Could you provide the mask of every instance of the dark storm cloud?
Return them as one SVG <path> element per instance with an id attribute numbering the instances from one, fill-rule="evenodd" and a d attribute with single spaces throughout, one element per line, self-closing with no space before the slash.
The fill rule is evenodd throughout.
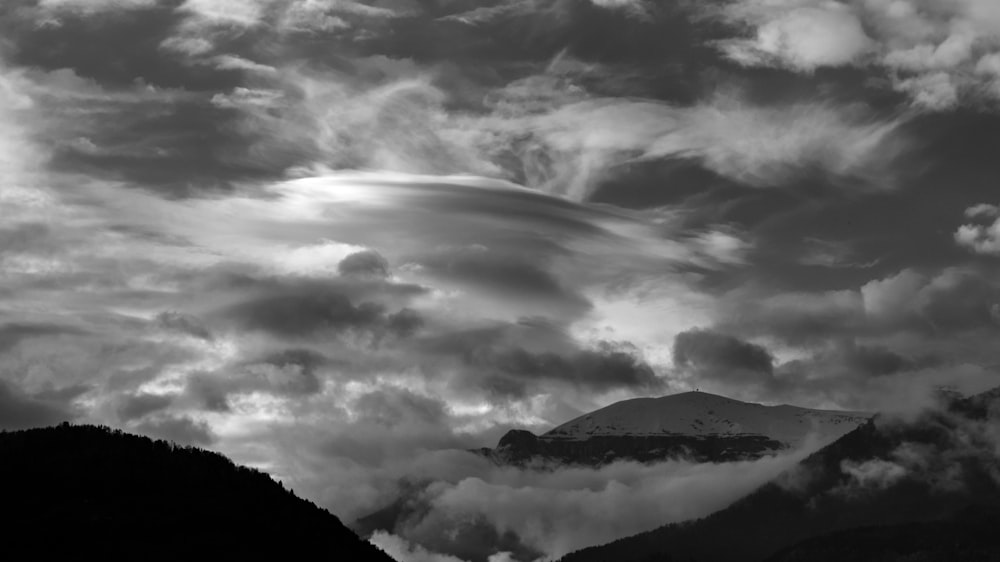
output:
<path id="1" fill-rule="evenodd" d="M 15 385 L 0 379 L 0 429 L 12 430 L 51 425 L 74 419 L 79 415 L 72 411 L 64 400 L 47 400 L 23 392 Z"/>
<path id="2" fill-rule="evenodd" d="M 7 351 L 27 339 L 66 335 L 81 335 L 87 333 L 83 330 L 74 326 L 40 323 L 2 323 L 0 327 L 0 352 Z"/>
<path id="3" fill-rule="evenodd" d="M 138 81 L 158 87 L 214 90 L 238 85 L 239 72 L 192 67 L 179 60 L 164 56 L 161 47 L 162 42 L 171 37 L 185 16 L 178 8 L 184 0 L 167 0 L 144 3 L 134 9 L 116 9 L 114 3 L 103 2 L 107 8 L 103 10 L 72 9 L 74 4 L 84 9 L 89 2 L 65 2 L 67 9 L 47 9 L 34 0 L 15 0 L 0 7 L 0 25 L 10 52 L 8 56 L 11 63 L 48 70 L 71 69 L 76 75 L 110 85 L 127 86 Z"/>
<path id="4" fill-rule="evenodd" d="M 185 391 L 186 395 L 193 399 L 196 408 L 212 412 L 230 412 L 229 395 L 234 385 L 222 376 L 216 374 L 198 373 L 187 378 Z"/>
<path id="5" fill-rule="evenodd" d="M 857 292 L 848 290 L 811 293 L 797 292 L 778 293 L 768 295 L 745 289 L 739 289 L 730 293 L 719 314 L 722 326 L 728 331 L 750 335 L 774 337 L 790 345 L 808 345 L 826 341 L 828 338 L 850 333 L 862 333 L 865 328 L 865 316 L 861 299 Z"/>
<path id="6" fill-rule="evenodd" d="M 849 343 L 837 349 L 838 353 L 842 354 L 842 361 L 847 368 L 863 375 L 876 376 L 894 374 L 901 371 L 914 369 L 918 363 L 883 346 L 873 345 L 860 345 Z M 925 364 L 934 364 L 932 359 L 928 358 L 921 362 Z"/>
<path id="7" fill-rule="evenodd" d="M 678 334 L 675 338 L 672 353 L 675 367 L 693 369 L 701 379 L 710 379 L 739 383 L 745 381 L 747 385 L 756 383 L 773 384 L 774 358 L 767 349 L 759 345 L 744 341 L 731 335 L 710 330 L 695 329 Z"/>
<path id="8" fill-rule="evenodd" d="M 356 402 L 355 406 L 362 418 L 387 427 L 394 427 L 404 423 L 414 422 L 446 425 L 448 416 L 446 410 L 446 405 L 441 401 L 407 392 L 390 393 L 373 393 L 365 395 Z"/>
<path id="9" fill-rule="evenodd" d="M 338 273 L 343 276 L 354 276 L 382 278 L 388 277 L 390 269 L 388 261 L 378 253 L 374 251 L 369 250 L 352 254 L 343 259 L 338 265 Z"/>
<path id="10" fill-rule="evenodd" d="M 293 293 L 264 295 L 239 304 L 226 311 L 224 315 L 245 329 L 260 330 L 282 337 L 306 337 L 325 332 L 340 333 L 352 331 L 376 334 L 409 335 L 419 324 L 419 319 L 413 311 L 402 311 L 388 312 L 383 305 L 372 302 L 361 302 L 355 305 L 344 295 L 334 291 L 318 291 L 310 293 Z"/>
<path id="11" fill-rule="evenodd" d="M 561 384 L 597 392 L 619 389 L 656 390 L 663 384 L 635 347 L 625 342 L 602 341 L 592 346 L 582 346 L 558 326 L 540 319 L 524 318 L 520 323 L 500 325 L 457 333 L 445 333 L 416 342 L 418 349 L 446 358 L 457 358 L 464 367 L 463 386 L 484 390 L 493 398 L 520 398 L 552 384 Z"/>
<path id="12" fill-rule="evenodd" d="M 238 390 L 244 390 L 248 387 L 253 387 L 255 382 L 260 381 L 263 388 L 282 394 L 297 395 L 315 394 L 321 390 L 322 382 L 317 371 L 332 362 L 326 356 L 313 350 L 300 348 L 290 348 L 269 354 L 238 369 L 247 378 L 246 385 Z"/>
<path id="13" fill-rule="evenodd" d="M 174 311 L 165 311 L 156 316 L 155 321 L 157 325 L 169 330 L 172 330 L 186 334 L 209 341 L 213 339 L 211 332 L 207 329 L 200 319 L 194 316 Z"/>
<path id="14" fill-rule="evenodd" d="M 111 84 L 77 73 L 74 68 L 60 67 L 50 70 L 33 67 L 17 72 L 19 94 L 31 101 L 19 109 L 30 113 L 22 119 L 31 121 L 32 141 L 47 159 L 52 171 L 85 173 L 89 176 L 125 180 L 159 188 L 169 188 L 168 194 L 187 194 L 195 188 L 214 187 L 234 179 L 280 175 L 280 171 L 268 171 L 262 163 L 246 158 L 242 139 L 228 131 L 239 116 L 211 104 L 209 94 L 177 88 L 153 86 L 140 80 L 123 84 Z"/>
<path id="15" fill-rule="evenodd" d="M 571 310 L 586 310 L 591 305 L 585 298 L 565 286 L 543 267 L 529 262 L 521 255 L 492 251 L 484 247 L 466 247 L 438 253 L 416 260 L 426 273 L 432 277 L 473 285 L 491 291 L 495 291 L 510 297 L 559 304 Z"/>
<path id="16" fill-rule="evenodd" d="M 47 225 L 39 223 L 26 223 L 0 229 L 0 254 L 9 253 L 18 253 L 36 249 L 40 243 L 50 235 L 51 230 Z"/>
<path id="17" fill-rule="evenodd" d="M 125 422 L 141 418 L 149 414 L 165 409 L 172 404 L 174 397 L 167 395 L 160 395 L 144 393 L 133 394 L 122 398 L 118 408 L 118 415 Z"/>
<path id="18" fill-rule="evenodd" d="M 994 278 L 993 267 L 951 267 L 938 270 L 906 269 L 864 282 L 855 289 L 806 293 L 794 292 L 763 294 L 745 287 L 730 292 L 720 310 L 720 323 L 735 332 L 775 338 L 791 346 L 807 346 L 849 336 L 886 337 L 895 334 L 910 334 L 920 337 L 940 339 L 953 337 L 978 331 L 993 332 L 1000 328 L 993 311 L 1000 296 L 1000 288 Z"/>
<path id="19" fill-rule="evenodd" d="M 207 424 L 185 416 L 162 416 L 144 420 L 133 428 L 135 432 L 157 439 L 162 439 L 182 445 L 188 445 L 204 447 L 212 445 L 216 439 Z"/>
<path id="20" fill-rule="evenodd" d="M 336 378 L 344 376 L 339 374 L 331 375 L 327 369 L 342 369 L 346 366 L 343 361 L 338 362 L 315 350 L 306 348 L 279 348 L 274 351 L 226 365 L 215 371 L 198 373 L 188 378 L 182 398 L 156 396 L 148 398 L 164 407 L 175 402 L 200 410 L 225 413 L 231 411 L 231 401 L 234 396 L 255 392 L 267 393 L 277 397 L 303 398 L 321 393 L 326 378 Z"/>
<path id="21" fill-rule="evenodd" d="M 205 270 L 182 275 L 181 279 L 193 283 L 201 289 L 212 292 L 227 292 L 252 296 L 280 295 L 336 295 L 345 297 L 352 301 L 376 300 L 387 303 L 400 304 L 427 293 L 428 289 L 420 285 L 368 276 L 357 277 L 350 274 L 339 277 L 332 277 L 325 271 L 318 274 L 276 274 L 243 264 L 235 263 L 219 265 Z"/>

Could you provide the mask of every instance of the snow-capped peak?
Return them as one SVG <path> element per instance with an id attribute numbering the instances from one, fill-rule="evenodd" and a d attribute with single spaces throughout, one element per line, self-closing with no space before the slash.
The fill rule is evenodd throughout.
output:
<path id="1" fill-rule="evenodd" d="M 663 436 L 670 435 L 709 436 L 762 435 L 795 446 L 811 435 L 826 439 L 839 436 L 868 421 L 872 415 L 858 412 L 808 409 L 789 405 L 771 406 L 745 402 L 704 392 L 694 391 L 657 398 L 639 398 L 622 401 L 579 417 L 555 428 L 542 436 L 542 439 L 581 440 L 597 436 Z"/>

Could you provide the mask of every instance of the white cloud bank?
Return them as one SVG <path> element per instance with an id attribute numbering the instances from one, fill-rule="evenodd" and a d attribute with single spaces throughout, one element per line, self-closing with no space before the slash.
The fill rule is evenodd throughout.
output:
<path id="1" fill-rule="evenodd" d="M 842 2 L 827 0 L 739 0 L 723 7 L 720 16 L 734 23 L 751 26 L 754 36 L 722 42 L 722 50 L 734 61 L 750 66 L 781 66 L 807 72 L 820 68 L 852 65 L 882 67 L 898 90 L 907 93 L 915 106 L 933 110 L 949 109 L 962 102 L 964 98 L 1000 100 L 1000 4 L 992 0 L 849 0 Z"/>

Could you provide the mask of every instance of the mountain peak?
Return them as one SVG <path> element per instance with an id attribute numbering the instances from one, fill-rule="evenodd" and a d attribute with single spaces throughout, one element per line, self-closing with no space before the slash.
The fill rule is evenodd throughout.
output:
<path id="1" fill-rule="evenodd" d="M 567 422 L 546 433 L 543 437 L 563 439 L 585 439 L 596 436 L 628 435 L 632 436 L 677 435 L 701 436 L 722 435 L 763 435 L 795 446 L 811 434 L 836 438 L 872 417 L 865 413 L 809 409 L 786 405 L 767 406 L 700 391 L 691 391 L 654 398 L 636 398 L 615 403 Z"/>
<path id="2" fill-rule="evenodd" d="M 541 435 L 522 430 L 511 430 L 501 438 L 496 448 L 478 451 L 500 463 L 526 464 L 536 461 L 591 465 L 600 465 L 619 460 L 651 462 L 680 456 L 701 462 L 723 462 L 756 458 L 799 445 L 812 435 L 822 442 L 829 442 L 867 422 L 872 416 L 863 413 L 815 410 L 786 405 L 767 406 L 700 391 L 692 391 L 659 397 L 646 397 L 624 400 L 571 420 Z"/>

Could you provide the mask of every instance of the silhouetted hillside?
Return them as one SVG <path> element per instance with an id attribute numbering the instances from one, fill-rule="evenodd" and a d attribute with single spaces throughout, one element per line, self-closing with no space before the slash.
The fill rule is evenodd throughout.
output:
<path id="1" fill-rule="evenodd" d="M 937 521 L 859 528 L 810 539 L 781 551 L 766 562 L 1000 562 L 1000 509 L 995 507 L 975 506 L 963 510 L 951 517 Z"/>
<path id="2" fill-rule="evenodd" d="M 4 552 L 32 552 L 38 560 L 70 555 L 96 559 L 177 560 L 216 557 L 223 559 L 290 559 L 307 557 L 328 560 L 390 562 L 391 558 L 350 531 L 332 514 L 295 495 L 260 471 L 237 465 L 222 455 L 194 448 L 182 447 L 101 427 L 63 425 L 56 427 L 0 433 L 0 505 L 4 511 Z"/>
<path id="3" fill-rule="evenodd" d="M 996 393 L 957 402 L 945 410 L 928 412 L 914 420 L 903 421 L 877 418 L 807 458 L 795 468 L 727 508 L 699 520 L 672 525 L 566 555 L 563 562 L 622 561 L 746 562 L 764 559 L 782 549 L 812 537 L 863 526 L 890 525 L 939 519 L 973 504 L 1000 505 L 1000 472 L 995 445 L 997 428 Z"/>

